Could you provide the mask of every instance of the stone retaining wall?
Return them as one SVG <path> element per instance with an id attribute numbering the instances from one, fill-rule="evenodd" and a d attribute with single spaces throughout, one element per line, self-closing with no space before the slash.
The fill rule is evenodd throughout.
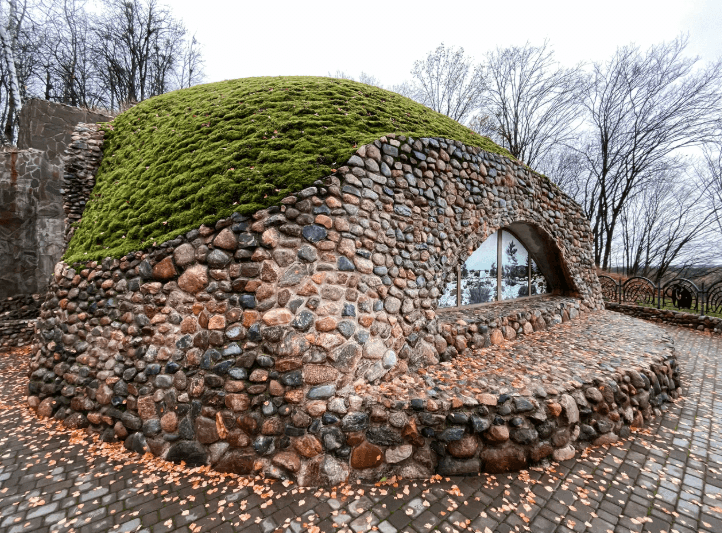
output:
<path id="1" fill-rule="evenodd" d="M 23 346 L 30 343 L 33 337 L 34 333 L 35 320 L 39 313 L 40 307 L 40 294 L 34 294 L 32 295 L 21 295 L 0 300 L 0 351 L 5 350 L 17 346 Z"/>
<path id="2" fill-rule="evenodd" d="M 74 130 L 65 153 L 63 208 L 65 212 L 65 239 L 66 245 L 70 240 L 75 230 L 75 226 L 80 220 L 95 183 L 95 176 L 102 160 L 103 133 L 97 124 L 79 123 Z"/>
<path id="3" fill-rule="evenodd" d="M 357 385 L 391 379 L 454 355 L 445 325 L 436 315 L 437 302 L 449 276 L 489 234 L 511 225 L 522 235 L 539 237 L 524 245 L 540 254 L 538 264 L 559 295 L 573 297 L 585 311 L 602 308 L 601 291 L 594 269 L 589 227 L 579 207 L 544 178 L 507 159 L 443 139 L 410 139 L 389 136 L 364 147 L 333 175 L 249 218 L 236 214 L 161 245 L 120 258 L 70 266 L 59 262 L 37 325 L 36 345 L 30 373 L 29 404 L 42 416 L 55 416 L 71 427 L 87 427 L 109 440 L 122 438 L 129 448 L 192 464 L 211 464 L 217 470 L 247 473 L 261 469 L 270 477 L 296 477 L 303 485 L 379 476 L 381 471 L 449 472 L 465 461 L 463 469 L 500 469 L 489 453 L 512 454 L 518 460 L 497 463 L 512 468 L 567 446 L 575 435 L 575 407 L 562 396 L 567 415 L 542 401 L 471 399 L 428 412 L 426 404 L 369 405 L 354 393 Z M 570 434 L 532 454 L 532 448 L 558 430 Z M 495 327 L 486 332 L 476 329 L 483 343 L 491 342 Z M 670 385 L 671 361 L 658 369 Z M 441 448 L 455 449 L 465 443 L 446 460 Z M 534 426 L 547 420 L 551 421 L 540 434 Z M 515 328 L 516 317 L 498 327 Z M 619 400 L 631 401 L 622 387 Z M 609 433 L 621 419 L 616 419 L 603 433 Z"/>
<path id="4" fill-rule="evenodd" d="M 439 312 L 440 333 L 448 345 L 446 349 L 441 355 L 441 360 L 449 361 L 458 354 L 464 354 L 472 350 L 487 347 L 493 344 L 501 344 L 506 340 L 511 340 L 577 318 L 590 309 L 579 299 L 549 296 L 539 296 L 520 300 L 475 307 L 470 307 Z"/>
<path id="5" fill-rule="evenodd" d="M 720 318 L 677 311 L 660 309 L 631 305 L 608 302 L 605 307 L 610 310 L 619 312 L 639 318 L 660 322 L 677 326 L 691 328 L 702 331 L 718 334 L 722 334 L 722 319 Z"/>

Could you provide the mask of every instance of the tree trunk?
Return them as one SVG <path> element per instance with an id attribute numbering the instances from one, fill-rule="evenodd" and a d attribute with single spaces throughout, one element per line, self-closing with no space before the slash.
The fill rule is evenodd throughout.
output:
<path id="1" fill-rule="evenodd" d="M 19 114 L 22 105 L 20 97 L 20 93 L 19 84 L 16 72 L 12 44 L 7 34 L 4 24 L 0 20 L 0 46 L 2 46 L 3 54 L 8 70 L 8 83 L 9 103 L 7 119 L 5 126 L 5 136 L 8 141 L 12 143 L 14 138 L 14 129 L 15 115 Z"/>

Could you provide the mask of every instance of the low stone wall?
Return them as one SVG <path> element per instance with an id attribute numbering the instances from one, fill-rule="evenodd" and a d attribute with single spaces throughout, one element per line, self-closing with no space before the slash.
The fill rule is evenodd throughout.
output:
<path id="1" fill-rule="evenodd" d="M 720 318 L 670 310 L 643 307 L 634 305 L 620 304 L 610 302 L 605 304 L 607 309 L 640 318 L 682 327 L 685 327 L 716 334 L 722 334 L 722 319 Z"/>
<path id="2" fill-rule="evenodd" d="M 21 295 L 0 300 L 0 351 L 6 350 L 12 347 L 28 345 L 31 342 L 34 334 L 35 320 L 39 313 L 40 307 L 40 294 L 34 294 L 32 295 Z"/>
<path id="3" fill-rule="evenodd" d="M 464 308 L 445 311 L 439 310 L 438 320 L 443 343 L 437 343 L 436 347 L 439 352 L 442 361 L 449 361 L 459 354 L 465 354 L 471 350 L 483 348 L 530 334 L 576 318 L 590 310 L 580 299 L 551 296 L 540 296 L 527 299 L 471 308 Z"/>

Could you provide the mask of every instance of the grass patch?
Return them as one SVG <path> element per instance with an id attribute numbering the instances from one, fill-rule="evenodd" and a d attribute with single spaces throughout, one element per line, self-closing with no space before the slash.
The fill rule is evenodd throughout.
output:
<path id="1" fill-rule="evenodd" d="M 154 97 L 135 106 L 106 126 L 103 161 L 96 177 L 96 184 L 64 258 L 68 263 L 119 256 L 174 238 L 204 223 L 211 224 L 235 211 L 248 214 L 277 203 L 284 197 L 305 188 L 343 164 L 361 146 L 389 133 L 418 137 L 444 137 L 510 157 L 507 151 L 449 118 L 398 94 L 353 81 L 318 77 L 269 77 L 240 79 L 202 85 Z"/>

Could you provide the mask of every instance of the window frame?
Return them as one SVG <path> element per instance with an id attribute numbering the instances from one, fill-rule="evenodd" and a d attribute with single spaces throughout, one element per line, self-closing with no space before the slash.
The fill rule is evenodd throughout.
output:
<path id="1" fill-rule="evenodd" d="M 510 302 L 541 298 L 550 295 L 551 292 L 533 295 L 531 295 L 531 260 L 527 266 L 527 282 L 528 296 L 525 296 L 503 300 L 502 293 L 503 271 L 502 265 L 503 245 L 503 236 L 502 232 L 506 231 L 523 246 L 529 257 L 538 265 L 538 262 L 519 237 L 512 231 L 507 228 L 502 228 L 488 236 L 497 234 L 497 290 L 496 300 L 482 303 L 461 305 L 461 262 L 458 262 L 456 269 L 456 283 L 457 287 L 456 302 L 456 306 L 442 307 L 437 306 L 437 310 L 442 312 L 450 310 L 464 309 L 495 305 Z M 548 287 L 548 281 L 544 276 Z"/>

